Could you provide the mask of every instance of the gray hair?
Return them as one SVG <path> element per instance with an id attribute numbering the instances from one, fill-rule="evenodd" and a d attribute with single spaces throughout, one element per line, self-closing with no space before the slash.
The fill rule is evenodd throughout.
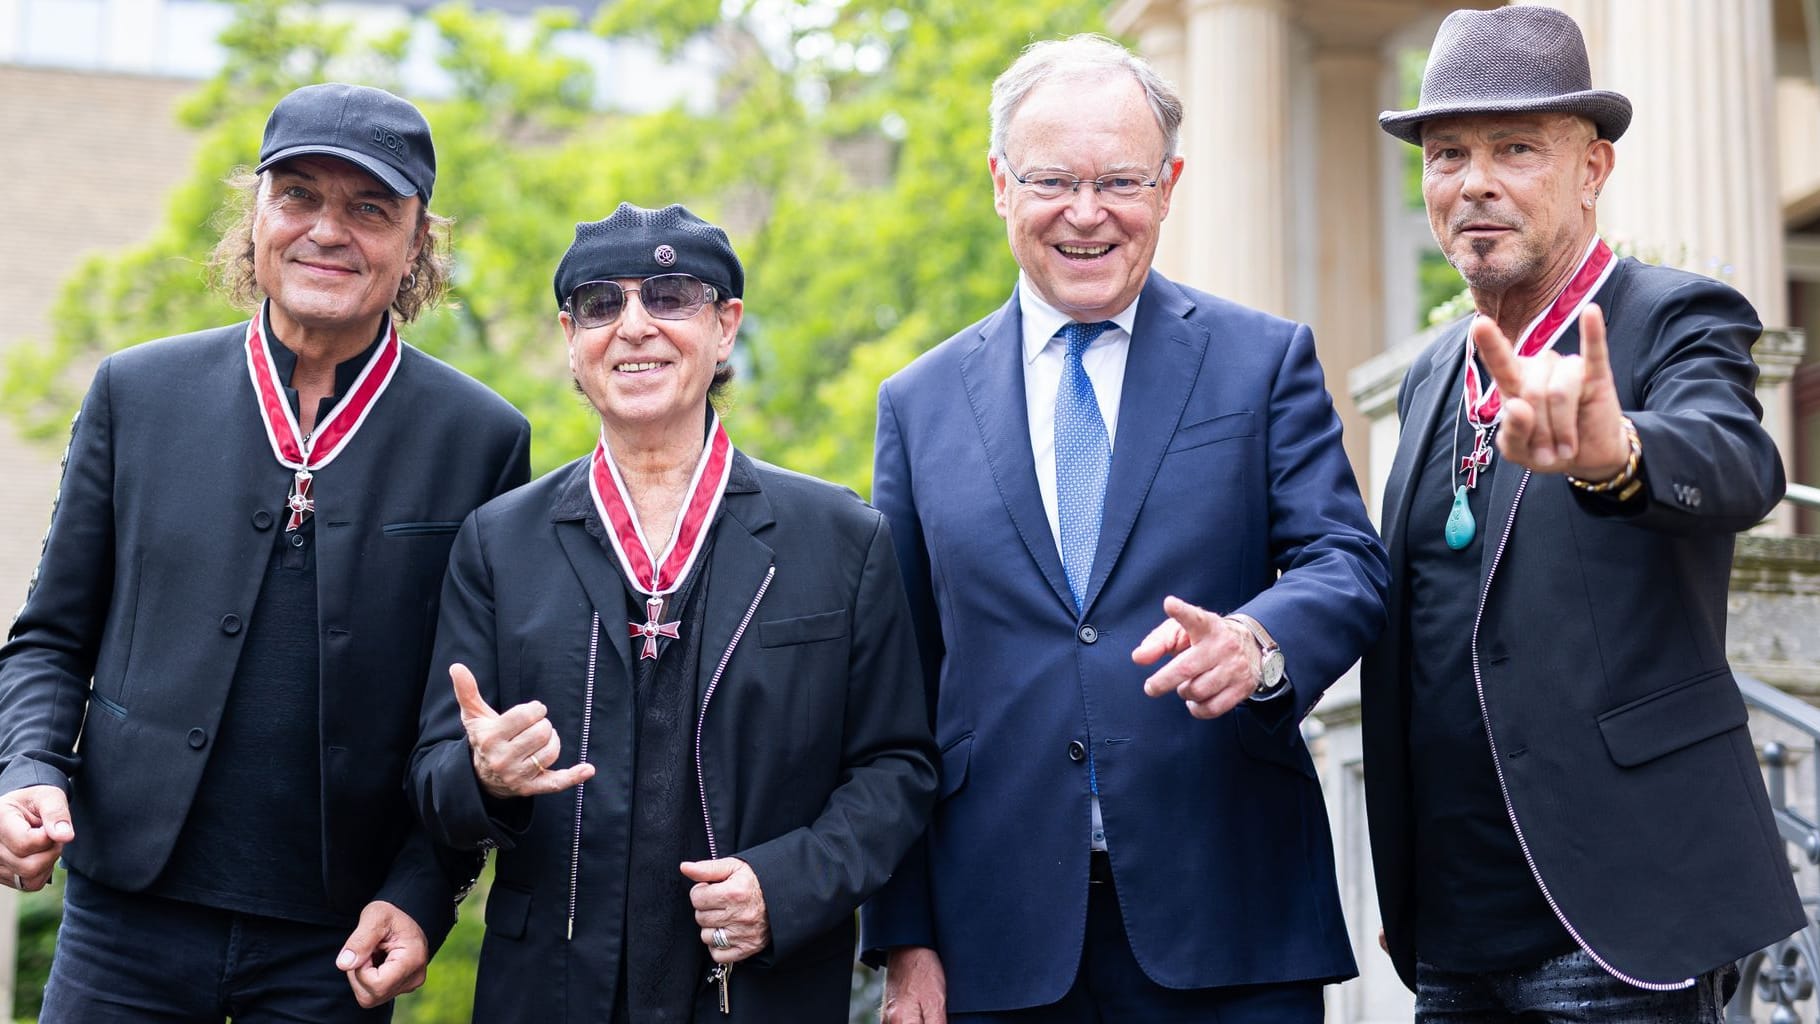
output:
<path id="1" fill-rule="evenodd" d="M 1038 85 L 1055 78 L 1123 71 L 1131 75 L 1139 84 L 1165 138 L 1167 158 L 1178 155 L 1183 106 L 1179 93 L 1146 61 L 1105 36 L 1085 32 L 1060 40 L 1039 41 L 1028 46 L 1017 60 L 994 81 L 990 106 L 990 156 L 1004 156 L 1010 119 L 1019 105 Z"/>

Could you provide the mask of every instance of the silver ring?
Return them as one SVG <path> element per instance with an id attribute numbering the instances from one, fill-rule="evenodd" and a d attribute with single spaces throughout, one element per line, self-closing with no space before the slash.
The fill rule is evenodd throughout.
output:
<path id="1" fill-rule="evenodd" d="M 711 934 L 711 941 L 714 948 L 718 950 L 728 950 L 730 946 L 725 929 L 716 927 Z"/>

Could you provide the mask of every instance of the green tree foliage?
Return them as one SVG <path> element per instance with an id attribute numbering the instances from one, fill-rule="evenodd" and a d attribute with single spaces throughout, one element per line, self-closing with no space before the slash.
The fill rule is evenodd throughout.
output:
<path id="1" fill-rule="evenodd" d="M 989 82 L 1030 40 L 1101 28 L 1102 3 L 1077 0 L 989 6 L 960 0 L 623 0 L 605 7 L 594 25 L 576 26 L 572 12 L 551 10 L 524 36 L 493 14 L 451 4 L 430 13 L 454 95 L 423 104 L 436 133 L 440 171 L 433 208 L 456 219 L 457 274 L 449 304 L 408 328 L 409 340 L 488 381 L 532 418 L 538 467 L 549 468 L 585 452 L 594 434 L 591 414 L 571 392 L 549 279 L 577 221 L 605 216 L 622 200 L 650 206 L 679 201 L 729 227 L 748 270 L 747 315 L 729 424 L 738 443 L 765 458 L 867 490 L 875 384 L 918 353 L 1001 302 L 1014 272 L 985 171 Z M 288 89 L 329 77 L 395 87 L 407 33 L 373 40 L 321 19 L 311 3 L 242 0 L 226 36 L 227 64 L 185 104 L 181 117 L 202 136 L 194 177 L 171 194 L 162 228 L 144 245 L 90 260 L 72 277 L 55 309 L 56 334 L 12 353 L 0 395 L 34 437 L 53 438 L 64 429 L 96 357 L 151 337 L 228 322 L 240 316 L 205 288 L 203 262 L 219 230 L 224 177 L 255 159 L 264 115 Z M 711 109 L 631 114 L 596 102 L 593 70 L 552 43 L 558 32 L 581 27 L 610 39 L 640 39 L 674 55 L 706 43 L 716 68 Z"/>
<path id="2" fill-rule="evenodd" d="M 652 207 L 678 201 L 730 228 L 749 275 L 729 429 L 739 445 L 766 459 L 869 491 L 875 387 L 885 375 L 1003 301 L 1016 271 L 992 205 L 986 157 L 989 82 L 1032 40 L 1102 29 L 1103 0 L 1041 0 L 1009 5 L 957 0 L 619 0 L 584 27 L 571 11 L 550 10 L 522 33 L 497 16 L 452 3 L 428 14 L 454 87 L 447 97 L 421 102 L 436 136 L 440 169 L 433 208 L 455 219 L 456 275 L 448 304 L 407 328 L 408 340 L 488 382 L 531 418 L 537 466 L 546 470 L 589 450 L 597 421 L 572 391 L 549 278 L 578 221 L 604 217 L 622 200 Z M 231 322 L 244 316 L 207 289 L 203 264 L 220 231 L 226 176 L 255 162 L 265 114 L 291 88 L 327 79 L 360 81 L 397 90 L 408 31 L 374 39 L 323 19 L 316 3 L 299 0 L 237 0 L 223 68 L 182 106 L 181 120 L 201 136 L 193 176 L 169 195 L 161 227 L 142 245 L 88 260 L 69 279 L 54 307 L 55 334 L 9 353 L 0 399 L 31 435 L 52 442 L 63 433 L 99 357 L 147 339 Z M 707 47 L 714 71 L 712 104 L 640 114 L 611 108 L 596 98 L 594 70 L 556 45 L 559 33 L 581 28 L 611 40 L 641 39 L 672 55 Z M 435 965 L 425 992 L 400 1002 L 402 1024 L 465 1020 L 479 938 L 478 893 Z M 56 901 L 41 898 L 34 905 L 33 936 L 52 933 Z M 43 975 L 21 974 L 22 1007 Z"/>

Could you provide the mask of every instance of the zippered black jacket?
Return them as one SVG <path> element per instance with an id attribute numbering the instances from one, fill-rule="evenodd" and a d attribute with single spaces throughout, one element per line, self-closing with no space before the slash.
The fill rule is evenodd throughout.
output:
<path id="1" fill-rule="evenodd" d="M 937 782 L 916 643 L 888 528 L 882 516 L 846 490 L 736 455 L 709 559 L 696 695 L 698 759 L 709 835 L 717 856 L 743 858 L 758 876 L 769 915 L 772 946 L 731 973 L 729 1017 L 711 1007 L 699 1020 L 845 1022 L 858 905 L 882 884 L 925 826 Z M 643 926 L 624 919 L 634 723 L 624 583 L 585 521 L 594 514 L 583 458 L 481 508 L 463 526 L 452 555 L 412 776 L 414 800 L 434 835 L 456 847 L 499 849 L 477 984 L 475 1019 L 488 1024 L 590 1022 L 612 1019 L 623 932 Z M 543 701 L 562 741 L 562 765 L 576 764 L 584 721 L 589 725 L 587 758 L 598 769 L 578 801 L 577 790 L 506 802 L 482 797 L 447 672 L 454 661 L 473 669 L 487 703 L 500 710 L 533 699 Z M 714 1003 L 705 988 L 697 1008 Z"/>

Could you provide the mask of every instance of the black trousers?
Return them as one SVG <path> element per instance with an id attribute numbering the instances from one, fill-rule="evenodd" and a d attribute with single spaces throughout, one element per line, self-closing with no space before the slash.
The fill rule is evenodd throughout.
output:
<path id="1" fill-rule="evenodd" d="M 66 890 L 64 910 L 40 1024 L 217 1024 L 228 1018 L 240 1024 L 384 1024 L 392 1018 L 391 1004 L 372 1010 L 360 1009 L 345 975 L 334 964 L 350 930 L 237 913 L 158 897 L 121 892 L 71 872 Z"/>
<path id="2" fill-rule="evenodd" d="M 1058 1002 L 1044 1006 L 1004 1012 L 949 1014 L 951 1024 L 1221 1024 L 1321 1024 L 1325 1012 L 1321 986 L 1313 982 L 1253 985 L 1198 989 L 1169 989 L 1148 978 L 1131 952 L 1105 853 L 1093 855 L 1085 943 L 1074 985 Z"/>

